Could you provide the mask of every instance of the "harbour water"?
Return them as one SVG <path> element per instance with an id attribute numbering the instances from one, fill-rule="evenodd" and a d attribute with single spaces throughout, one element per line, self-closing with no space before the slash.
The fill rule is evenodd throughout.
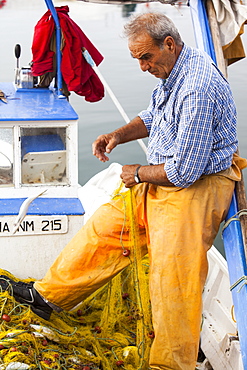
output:
<path id="1" fill-rule="evenodd" d="M 174 6 L 155 3 L 132 5 L 117 5 L 86 3 L 82 1 L 70 0 L 68 1 L 54 1 L 56 6 L 68 5 L 70 9 L 70 16 L 75 21 L 103 55 L 104 59 L 99 69 L 129 118 L 133 118 L 141 110 L 146 108 L 149 102 L 151 92 L 157 81 L 154 77 L 140 70 L 137 61 L 131 58 L 127 46 L 127 41 L 121 36 L 123 27 L 131 12 L 161 11 L 167 14 L 177 26 L 185 43 L 195 47 L 192 23 L 190 17 L 190 10 L 188 6 Z M 72 93 L 70 101 L 79 116 L 79 181 L 82 185 L 98 172 L 106 168 L 110 163 L 117 162 L 121 164 L 128 164 L 135 163 L 146 164 L 145 154 L 139 145 L 135 142 L 122 145 L 117 148 L 111 153 L 109 162 L 105 164 L 101 163 L 92 155 L 91 148 L 92 143 L 98 135 L 109 132 L 126 123 L 125 122 L 107 93 L 102 101 L 95 103 L 85 102 L 84 98 Z M 5 82 L 13 81 L 16 62 L 14 55 L 14 47 L 16 43 L 20 43 L 22 50 L 20 61 L 21 66 L 27 65 L 31 60 L 31 46 L 34 26 L 47 9 L 44 0 L 7 0 L 6 5 L 0 9 L 0 81 Z M 246 126 L 247 106 L 246 102 L 247 90 L 247 59 L 243 59 L 228 68 L 229 78 L 237 106 L 238 114 L 238 125 L 239 149 L 242 156 L 247 157 L 247 131 Z M 247 28 L 242 38 L 247 50 Z M 247 170 L 244 170 L 245 183 L 247 183 Z M 217 243 L 221 249 L 220 237 Z"/>

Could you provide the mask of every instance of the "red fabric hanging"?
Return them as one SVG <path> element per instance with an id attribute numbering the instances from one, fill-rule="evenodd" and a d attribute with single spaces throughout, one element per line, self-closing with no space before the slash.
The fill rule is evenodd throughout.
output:
<path id="1" fill-rule="evenodd" d="M 103 57 L 100 53 L 86 36 L 80 28 L 68 15 L 69 10 L 68 6 L 55 7 L 61 24 L 60 25 L 64 40 L 64 45 L 62 51 L 61 70 L 62 76 L 67 86 L 69 91 L 73 91 L 79 95 L 84 96 L 86 101 L 93 102 L 101 100 L 104 96 L 104 88 L 99 78 L 91 67 L 86 61 L 82 53 L 82 48 L 86 48 L 97 66 L 102 62 Z M 33 58 L 32 63 L 32 73 L 36 76 L 41 76 L 48 72 L 53 72 L 53 63 L 54 51 L 52 51 L 50 46 L 53 33 L 55 30 L 55 23 L 49 9 L 42 17 L 35 26 L 32 47 Z"/>

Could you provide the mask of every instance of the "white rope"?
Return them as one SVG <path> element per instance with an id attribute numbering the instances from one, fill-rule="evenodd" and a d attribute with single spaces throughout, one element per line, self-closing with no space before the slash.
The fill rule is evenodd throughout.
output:
<path id="1" fill-rule="evenodd" d="M 116 107 L 126 123 L 128 124 L 130 121 L 130 120 L 124 110 L 120 103 L 116 97 L 108 84 L 102 75 L 98 68 L 95 64 L 91 56 L 86 49 L 84 51 L 83 49 L 83 54 L 86 60 L 91 66 L 100 79 Z M 137 141 L 143 150 L 145 154 L 147 153 L 147 149 L 145 144 L 144 144 L 143 140 L 139 139 Z"/>

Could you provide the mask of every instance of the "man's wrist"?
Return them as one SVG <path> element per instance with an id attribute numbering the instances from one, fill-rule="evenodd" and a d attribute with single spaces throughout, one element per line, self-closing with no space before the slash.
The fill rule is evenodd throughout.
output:
<path id="1" fill-rule="evenodd" d="M 136 169 L 134 175 L 134 179 L 136 183 L 141 183 L 142 182 L 139 176 L 139 172 L 138 174 L 140 167 L 142 167 L 140 164 Z"/>

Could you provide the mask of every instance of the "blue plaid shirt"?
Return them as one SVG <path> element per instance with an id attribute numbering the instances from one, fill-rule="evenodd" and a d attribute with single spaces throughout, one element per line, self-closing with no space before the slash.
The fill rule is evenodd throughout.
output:
<path id="1" fill-rule="evenodd" d="M 151 100 L 148 108 L 138 114 L 148 129 L 149 136 L 147 156 L 149 164 L 158 164 L 163 163 L 168 178 L 176 187 L 188 187 L 196 181 L 202 175 L 216 173 L 231 167 L 233 153 L 237 150 L 236 117 L 236 109 L 231 90 L 228 83 L 209 57 L 201 51 L 184 45 L 182 50 L 167 80 L 161 79 L 153 91 Z"/>

